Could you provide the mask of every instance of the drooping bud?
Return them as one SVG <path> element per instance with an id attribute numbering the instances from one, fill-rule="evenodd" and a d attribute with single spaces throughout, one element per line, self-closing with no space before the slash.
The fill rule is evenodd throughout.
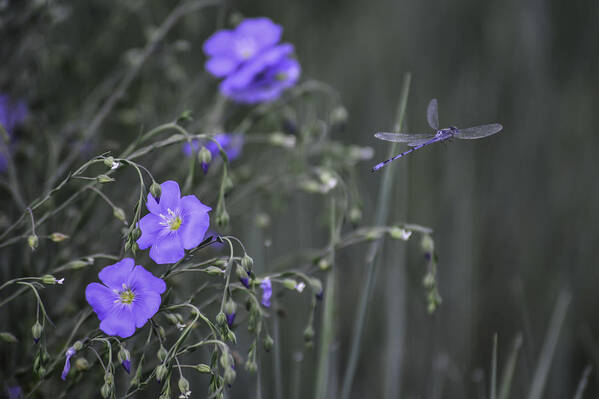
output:
<path id="1" fill-rule="evenodd" d="M 234 332 L 230 330 L 228 330 L 227 335 L 226 337 L 228 342 L 236 343 L 236 336 Z"/>
<path id="2" fill-rule="evenodd" d="M 124 223 L 126 223 L 126 217 L 125 213 L 123 209 L 118 207 L 114 207 L 113 210 L 113 214 L 115 218 Z"/>
<path id="3" fill-rule="evenodd" d="M 17 338 L 12 334 L 8 332 L 0 332 L 0 339 L 1 339 L 6 342 L 13 343 L 14 343 L 18 342 Z"/>
<path id="4" fill-rule="evenodd" d="M 321 258 L 318 263 L 318 268 L 322 271 L 326 271 L 330 269 L 331 265 L 331 264 L 328 259 L 324 258 Z"/>
<path id="5" fill-rule="evenodd" d="M 164 364 L 161 364 L 157 366 L 155 370 L 156 371 L 155 375 L 158 382 L 161 382 L 167 374 L 169 372 Z"/>
<path id="6" fill-rule="evenodd" d="M 236 273 L 241 283 L 247 288 L 249 288 L 249 276 L 245 269 L 242 267 L 238 265 L 236 265 Z"/>
<path id="7" fill-rule="evenodd" d="M 224 228 L 229 225 L 230 217 L 226 209 L 223 207 L 221 211 L 216 215 L 216 223 L 219 228 Z"/>
<path id="8" fill-rule="evenodd" d="M 232 179 L 228 176 L 225 177 L 223 184 L 223 189 L 225 193 L 230 191 L 234 186 Z"/>
<path id="9" fill-rule="evenodd" d="M 161 195 L 161 186 L 155 181 L 153 181 L 150 187 L 150 192 L 157 200 Z"/>
<path id="10" fill-rule="evenodd" d="M 251 271 L 253 267 L 254 262 L 252 258 L 246 253 L 245 253 L 241 260 L 241 264 L 246 271 Z"/>
<path id="11" fill-rule="evenodd" d="M 209 365 L 205 364 L 199 364 L 195 366 L 195 368 L 196 370 L 201 373 L 207 373 L 205 374 L 211 373 L 211 368 Z"/>
<path id="12" fill-rule="evenodd" d="M 105 383 L 102 387 L 100 393 L 101 391 L 101 395 L 104 399 L 108 399 L 111 396 L 112 388 L 109 384 Z"/>
<path id="13" fill-rule="evenodd" d="M 112 386 L 114 383 L 114 377 L 112 373 L 110 372 L 106 372 L 104 376 L 104 380 L 107 385 Z"/>
<path id="14" fill-rule="evenodd" d="M 130 354 L 129 352 L 126 348 L 122 347 L 121 348 L 118 353 L 118 359 L 122 366 L 129 375 L 130 372 L 130 364 L 131 366 L 130 358 Z"/>
<path id="15" fill-rule="evenodd" d="M 331 124 L 335 128 L 340 128 L 344 126 L 347 121 L 348 117 L 348 112 L 346 108 L 342 106 L 338 106 L 332 111 L 331 116 Z"/>
<path id="16" fill-rule="evenodd" d="M 216 321 L 217 325 L 222 326 L 224 326 L 227 322 L 225 312 L 224 314 L 221 310 L 217 315 L 216 317 Z"/>
<path id="17" fill-rule="evenodd" d="M 225 272 L 225 270 L 215 266 L 208 266 L 204 271 L 209 275 L 217 276 L 218 275 L 223 275 Z"/>
<path id="18" fill-rule="evenodd" d="M 132 230 L 131 235 L 131 236 L 133 240 L 137 240 L 141 235 L 141 231 L 139 227 L 136 227 Z"/>
<path id="19" fill-rule="evenodd" d="M 434 242 L 431 236 L 427 234 L 422 237 L 421 243 L 421 247 L 424 252 L 429 254 L 433 252 L 434 250 Z"/>
<path id="20" fill-rule="evenodd" d="M 352 207 L 349 212 L 349 218 L 350 220 L 353 225 L 358 225 L 361 220 L 362 216 L 362 212 L 360 208 L 358 207 Z"/>
<path id="21" fill-rule="evenodd" d="M 251 373 L 255 373 L 257 370 L 257 365 L 255 361 L 248 359 L 245 364 L 245 368 L 247 371 Z"/>
<path id="22" fill-rule="evenodd" d="M 96 177 L 97 182 L 101 183 L 102 184 L 113 182 L 115 181 L 115 179 L 105 174 L 101 174 Z"/>
<path id="23" fill-rule="evenodd" d="M 401 240 L 406 241 L 411 237 L 412 231 L 408 230 L 395 226 L 390 229 L 389 233 L 392 238 Z"/>
<path id="24" fill-rule="evenodd" d="M 231 366 L 230 368 L 226 368 L 224 374 L 224 378 L 225 382 L 229 385 L 232 385 L 236 377 L 236 373 Z"/>
<path id="25" fill-rule="evenodd" d="M 178 387 L 182 395 L 187 398 L 191 395 L 190 386 L 190 385 L 187 379 L 186 379 L 182 376 L 180 376 L 178 383 Z"/>
<path id="26" fill-rule="evenodd" d="M 32 327 L 31 332 L 32 330 L 32 335 L 35 342 L 36 343 L 38 342 L 41 336 L 43 330 L 43 326 L 38 322 L 40 321 L 36 321 L 36 322 Z"/>
<path id="27" fill-rule="evenodd" d="M 69 236 L 59 232 L 55 232 L 50 235 L 50 239 L 54 242 L 61 242 L 69 238 Z"/>
<path id="28" fill-rule="evenodd" d="M 167 350 L 161 344 L 161 346 L 158 352 L 157 351 L 157 356 L 160 361 L 164 362 L 168 354 Z"/>
<path id="29" fill-rule="evenodd" d="M 39 239 L 37 235 L 33 234 L 31 235 L 29 235 L 27 239 L 28 244 L 32 251 L 36 250 L 38 247 L 39 243 Z"/>
<path id="30" fill-rule="evenodd" d="M 42 276 L 41 279 L 42 283 L 49 285 L 54 285 L 57 283 L 57 279 L 53 276 L 49 274 Z"/>
<path id="31" fill-rule="evenodd" d="M 103 162 L 107 167 L 112 169 L 113 166 L 115 162 L 113 157 L 111 156 L 107 156 L 109 157 L 104 158 Z"/>
<path id="32" fill-rule="evenodd" d="M 79 371 L 85 371 L 89 369 L 90 365 L 88 361 L 83 357 L 78 357 L 75 362 L 75 369 Z"/>
<path id="33" fill-rule="evenodd" d="M 204 173 L 207 173 L 208 169 L 209 166 L 212 160 L 212 153 L 206 147 L 202 146 L 198 152 L 198 159 L 203 169 Z"/>
<path id="34" fill-rule="evenodd" d="M 308 325 L 304 331 L 304 340 L 306 343 L 310 343 L 313 341 L 314 335 L 314 330 L 312 326 L 313 325 Z"/>
<path id="35" fill-rule="evenodd" d="M 297 281 L 292 279 L 287 279 L 284 279 L 282 283 L 285 288 L 292 290 L 296 289 L 297 285 Z"/>
<path id="36" fill-rule="evenodd" d="M 266 352 L 270 352 L 272 349 L 274 344 L 274 340 L 273 339 L 268 333 L 263 340 L 263 345 Z"/>

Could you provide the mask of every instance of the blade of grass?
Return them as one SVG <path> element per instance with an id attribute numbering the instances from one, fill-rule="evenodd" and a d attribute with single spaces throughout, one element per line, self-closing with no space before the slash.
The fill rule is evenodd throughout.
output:
<path id="1" fill-rule="evenodd" d="M 497 356 L 498 336 L 496 332 L 493 337 L 493 347 L 492 351 L 491 370 L 491 376 L 490 393 L 489 395 L 490 399 L 496 399 L 497 395 Z"/>
<path id="2" fill-rule="evenodd" d="M 562 291 L 558 298 L 542 348 L 537 365 L 530 390 L 528 395 L 528 399 L 541 399 L 545 387 L 548 374 L 559 336 L 560 330 L 566 315 L 571 299 L 571 294 L 567 291 Z"/>
<path id="3" fill-rule="evenodd" d="M 511 351 L 502 373 L 502 378 L 500 384 L 499 396 L 497 397 L 500 399 L 508 399 L 509 394 L 511 389 L 511 385 L 514 373 L 519 352 L 522 342 L 522 335 L 520 332 L 516 337 L 513 343 Z"/>
<path id="4" fill-rule="evenodd" d="M 588 380 L 589 377 L 592 370 L 592 366 L 591 365 L 587 365 L 584 370 L 581 378 L 578 384 L 574 399 L 582 399 Z"/>
<path id="5" fill-rule="evenodd" d="M 341 399 L 348 399 L 349 397 L 354 378 L 360 351 L 363 329 L 365 324 L 368 305 L 374 283 L 377 264 L 375 263 L 379 249 L 382 243 L 382 239 L 378 239 L 371 244 L 367 252 L 365 269 L 366 273 L 357 310 L 353 331 L 348 361 L 342 384 Z M 395 167 L 389 165 L 383 173 L 383 182 L 379 189 L 379 193 L 377 201 L 377 210 L 375 218 L 375 225 L 380 226 L 385 224 L 389 211 L 390 195 Z M 411 75 L 408 73 L 404 77 L 400 99 L 395 130 L 399 131 L 403 124 L 405 112 L 411 79 Z M 390 158 L 395 153 L 397 144 L 395 142 L 390 149 Z"/>
<path id="6" fill-rule="evenodd" d="M 330 259 L 331 267 L 326 277 L 325 289 L 324 290 L 325 295 L 322 327 L 320 335 L 320 345 L 318 357 L 317 379 L 316 384 L 315 399 L 324 399 L 328 397 L 327 392 L 330 368 L 330 347 L 334 337 L 335 290 L 336 275 L 335 256 L 334 250 L 336 241 L 336 202 L 334 196 L 331 200 L 331 227 Z"/>

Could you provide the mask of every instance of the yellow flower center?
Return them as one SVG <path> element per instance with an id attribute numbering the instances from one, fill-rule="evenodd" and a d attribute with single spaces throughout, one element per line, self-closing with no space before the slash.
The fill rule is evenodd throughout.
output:
<path id="1" fill-rule="evenodd" d="M 168 215 L 159 214 L 162 220 L 160 224 L 168 228 L 172 231 L 176 231 L 180 228 L 183 221 L 180 214 L 179 210 L 174 211 L 170 209 L 167 209 Z"/>
<path id="2" fill-rule="evenodd" d="M 119 293 L 120 298 L 120 302 L 126 304 L 131 304 L 135 298 L 135 294 L 134 293 L 131 289 L 127 288 Z"/>

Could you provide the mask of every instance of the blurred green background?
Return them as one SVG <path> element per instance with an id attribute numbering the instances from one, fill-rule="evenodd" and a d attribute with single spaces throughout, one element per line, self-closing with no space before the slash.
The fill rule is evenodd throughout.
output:
<path id="1" fill-rule="evenodd" d="M 169 34 L 104 125 L 105 136 L 114 140 L 113 149 L 136 136 L 140 129 L 163 123 L 189 107 L 202 114 L 217 85 L 203 70 L 202 42 L 214 30 L 225 25 L 233 11 L 246 16 L 267 16 L 284 27 L 284 40 L 293 43 L 305 77 L 321 80 L 337 88 L 349 114 L 346 130 L 335 135 L 341 142 L 375 147 L 375 158 L 363 164 L 358 176 L 364 201 L 364 224 L 372 223 L 381 173 L 369 174 L 372 166 L 387 156 L 388 144 L 372 138 L 375 131 L 392 129 L 402 78 L 407 71 L 413 74 L 407 112 L 408 130 L 427 133 L 425 112 L 429 99 L 438 97 L 441 125 L 464 126 L 500 122 L 505 130 L 489 139 L 432 146 L 390 164 L 397 169 L 391 220 L 413 222 L 432 227 L 439 259 L 439 279 L 443 305 L 432 315 L 428 315 L 421 281 L 425 265 L 417 241 L 387 242 L 372 301 L 352 398 L 376 397 L 437 398 L 483 398 L 488 394 L 493 334 L 497 333 L 500 370 L 518 334 L 523 338 L 511 398 L 528 396 L 547 334 L 557 333 L 548 326 L 561 291 L 572 295 L 551 363 L 543 398 L 573 397 L 583 369 L 589 364 L 599 371 L 598 270 L 599 196 L 599 111 L 599 2 L 584 1 L 404 1 L 270 1 L 230 1 L 187 17 Z M 159 25 L 176 1 L 3 2 L 2 8 L 0 88 L 29 100 L 40 150 L 52 155 L 52 142 L 71 138 L 88 120 L 82 101 L 106 91 L 98 83 L 118 77 L 145 42 L 149 27 Z M 269 258 L 280 257 L 299 243 L 316 247 L 327 235 L 314 232 L 323 213 L 320 202 L 295 203 L 275 216 L 268 237 L 250 237 L 241 226 L 234 233 L 250 243 L 250 253 L 261 259 L 262 238 L 274 240 Z M 339 252 L 338 319 L 330 397 L 334 396 L 344 372 L 363 270 L 364 246 Z M 292 304 L 281 322 L 285 397 L 312 397 L 315 355 L 306 349 L 298 367 L 304 323 L 293 316 Z M 246 397 L 255 381 L 240 372 L 231 397 Z M 266 397 L 274 397 L 268 357 L 262 385 Z M 596 396 L 599 374 L 593 370 L 585 397 Z M 301 370 L 301 383 L 296 390 L 294 380 Z M 39 187 L 26 187 L 30 193 L 38 193 Z"/>

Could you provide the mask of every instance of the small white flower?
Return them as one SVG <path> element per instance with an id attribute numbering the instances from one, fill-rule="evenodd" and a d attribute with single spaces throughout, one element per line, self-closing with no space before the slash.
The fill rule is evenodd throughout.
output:
<path id="1" fill-rule="evenodd" d="M 295 289 L 300 293 L 304 290 L 305 286 L 306 286 L 304 282 L 300 282 L 296 285 Z"/>
<path id="2" fill-rule="evenodd" d="M 56 283 L 62 285 L 65 279 L 63 278 L 56 280 Z"/>

